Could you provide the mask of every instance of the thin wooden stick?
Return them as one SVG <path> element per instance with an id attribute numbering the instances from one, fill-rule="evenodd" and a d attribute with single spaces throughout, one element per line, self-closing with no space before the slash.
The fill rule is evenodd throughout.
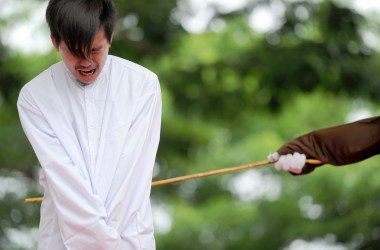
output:
<path id="1" fill-rule="evenodd" d="M 226 173 L 239 171 L 256 167 L 272 164 L 273 162 L 267 161 L 269 160 L 265 160 L 263 161 L 257 162 L 244 165 L 240 166 L 233 167 L 221 169 L 209 171 L 207 172 L 199 173 L 183 176 L 171 178 L 163 180 L 157 181 L 152 182 L 152 187 L 176 183 L 192 179 L 202 178 L 214 175 L 222 174 Z M 34 203 L 41 202 L 43 198 L 42 197 L 38 197 L 36 198 L 27 198 L 26 197 L 25 202 L 30 203 Z M 314 165 L 323 164 L 321 161 L 312 159 L 306 160 L 306 163 L 309 164 Z"/>

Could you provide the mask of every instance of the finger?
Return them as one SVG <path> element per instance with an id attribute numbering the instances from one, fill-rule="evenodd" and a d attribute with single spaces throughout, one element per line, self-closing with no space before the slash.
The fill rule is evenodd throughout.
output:
<path id="1" fill-rule="evenodd" d="M 302 169 L 296 168 L 289 168 L 289 172 L 296 174 L 300 174 L 302 171 Z"/>
<path id="2" fill-rule="evenodd" d="M 285 158 L 284 156 L 280 156 L 278 160 L 275 164 L 275 168 L 278 170 L 282 170 L 283 168 L 284 163 L 285 159 Z"/>
<path id="3" fill-rule="evenodd" d="M 267 158 L 269 162 L 274 162 L 278 161 L 279 157 L 279 155 L 276 151 L 275 153 L 270 153 Z"/>
<path id="4" fill-rule="evenodd" d="M 289 170 L 292 166 L 293 160 L 293 156 L 292 154 L 288 154 L 284 156 L 282 156 L 279 158 L 283 157 L 283 163 L 282 167 L 285 171 L 289 171 Z"/>
<path id="5" fill-rule="evenodd" d="M 306 156 L 297 152 L 295 152 L 292 157 L 292 159 L 290 163 L 289 162 L 290 166 L 289 171 L 290 172 L 297 174 L 301 173 L 303 168 L 305 165 L 306 160 Z"/>
<path id="6" fill-rule="evenodd" d="M 294 160 L 293 167 L 296 168 L 302 169 L 305 164 L 306 160 L 306 155 L 298 153 L 299 152 L 295 152 L 293 156 Z"/>

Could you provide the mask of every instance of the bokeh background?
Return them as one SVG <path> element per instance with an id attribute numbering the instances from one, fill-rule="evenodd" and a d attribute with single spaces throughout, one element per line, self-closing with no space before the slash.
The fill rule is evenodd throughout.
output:
<path id="1" fill-rule="evenodd" d="M 138 63 L 156 72 L 160 79 L 163 95 L 162 137 L 156 163 L 154 181 L 162 179 L 261 161 L 288 140 L 310 131 L 380 114 L 380 18 L 378 1 L 352 0 L 166 0 L 132 1 L 115 0 L 118 10 L 118 21 L 111 53 Z M 268 166 L 153 188 L 152 197 L 157 246 L 161 250 L 178 250 L 313 249 L 380 249 L 380 190 L 379 157 L 374 157 L 360 163 L 344 167 L 323 166 L 309 175 L 296 177 Z M 16 108 L 17 95 L 23 85 L 51 64 L 61 60 L 50 44 L 48 28 L 43 19 L 47 0 L 0 0 L 0 250 L 35 249 L 38 230 L 39 204 L 25 204 L 23 198 L 42 195 L 38 183 L 39 164 L 21 129 Z"/>

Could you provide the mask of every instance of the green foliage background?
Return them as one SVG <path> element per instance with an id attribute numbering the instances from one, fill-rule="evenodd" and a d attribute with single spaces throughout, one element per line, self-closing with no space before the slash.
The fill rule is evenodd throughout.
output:
<path id="1" fill-rule="evenodd" d="M 363 40 L 363 31 L 370 30 L 377 35 L 378 23 L 337 2 L 327 1 L 272 1 L 266 0 L 248 1 L 242 9 L 226 12 L 216 4 L 208 4 L 214 15 L 207 30 L 200 34 L 188 33 L 180 23 L 192 12 L 191 6 L 186 6 L 187 1 L 127 1 L 115 0 L 118 10 L 119 19 L 111 53 L 146 66 L 158 74 L 163 92 L 163 116 L 161 141 L 158 154 L 155 180 L 201 172 L 260 161 L 287 141 L 309 131 L 348 122 L 347 117 L 359 111 L 365 111 L 367 115 L 379 115 L 379 52 L 369 47 Z M 307 249 L 312 246 L 321 249 L 380 249 L 380 175 L 375 173 L 380 160 L 375 157 L 360 163 L 345 167 L 323 166 L 311 174 L 297 177 L 275 170 L 270 166 L 154 188 L 152 194 L 158 249 L 199 249 L 218 250 L 241 249 Z M 35 249 L 39 216 L 39 204 L 24 204 L 24 197 L 41 195 L 38 183 L 39 165 L 21 129 L 15 105 L 19 88 L 34 76 L 59 59 L 54 50 L 47 54 L 24 54 L 9 50 L 4 44 L 0 45 L 0 249 Z M 257 33 L 248 26 L 248 15 L 258 7 L 279 2 L 284 8 L 285 14 L 280 28 L 264 34 Z M 0 17 L 0 28 L 5 27 L 19 18 L 28 18 L 28 13 L 20 12 L 7 19 Z M 212 28 L 217 22 L 219 29 Z M 307 13 L 306 18 L 298 12 Z M 0 30 L 0 38 L 5 34 Z"/>

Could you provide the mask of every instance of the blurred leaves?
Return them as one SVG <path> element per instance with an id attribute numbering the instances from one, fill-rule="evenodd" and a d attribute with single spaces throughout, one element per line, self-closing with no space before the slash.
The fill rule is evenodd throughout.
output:
<path id="1" fill-rule="evenodd" d="M 161 141 L 158 153 L 155 180 L 202 172 L 264 160 L 269 152 L 273 152 L 288 140 L 312 130 L 344 123 L 358 114 L 378 114 L 380 54 L 368 45 L 363 34 L 369 28 L 376 34 L 376 25 L 351 9 L 331 1 L 249 1 L 243 6 L 227 12 L 219 2 L 204 2 L 205 6 L 212 14 L 204 32 L 197 34 L 186 32 L 184 22 L 197 12 L 188 1 L 140 1 L 128 2 L 115 0 L 118 10 L 118 22 L 111 53 L 141 64 L 156 72 L 160 79 L 163 96 L 163 116 Z M 375 158 L 346 167 L 323 166 L 308 176 L 296 177 L 283 172 L 277 172 L 270 166 L 154 188 L 152 194 L 158 249 L 289 249 L 298 244 L 324 244 L 320 248 L 337 245 L 352 249 L 379 249 L 380 221 L 379 175 L 374 174 L 379 159 Z M 0 209 L 0 248 L 23 249 L 23 245 L 17 245 L 10 237 L 23 233 L 30 236 L 38 225 L 38 204 L 24 204 L 20 195 L 31 196 L 39 195 L 38 180 L 38 163 L 21 129 L 15 105 L 19 88 L 34 76 L 59 59 L 55 51 L 44 55 L 7 53 L 8 49 L 0 45 L 0 124 Z M 255 33 L 248 21 L 253 10 L 268 6 L 282 14 L 279 27 L 264 33 Z M 6 25 L 8 21 L 1 19 L 2 25 Z"/>

